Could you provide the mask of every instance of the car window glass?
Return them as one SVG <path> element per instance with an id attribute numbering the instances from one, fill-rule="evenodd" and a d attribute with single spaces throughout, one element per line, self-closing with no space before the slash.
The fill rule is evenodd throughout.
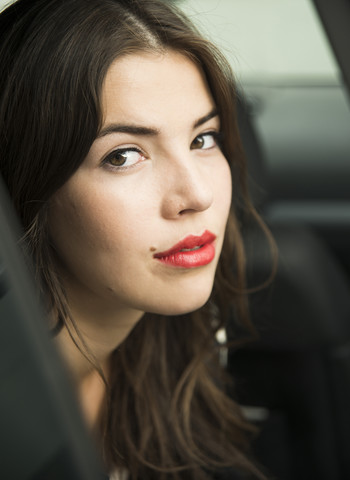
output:
<path id="1" fill-rule="evenodd" d="M 257 84 L 303 82 L 339 82 L 339 70 L 332 53 L 313 4 L 308 0 L 181 0 L 178 5 L 195 21 L 199 28 L 211 37 L 222 49 L 231 62 L 233 68 L 238 78 L 246 84 L 252 83 Z"/>

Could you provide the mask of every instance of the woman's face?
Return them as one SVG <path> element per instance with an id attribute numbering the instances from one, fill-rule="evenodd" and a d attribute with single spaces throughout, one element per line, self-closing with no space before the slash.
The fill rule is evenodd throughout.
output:
<path id="1" fill-rule="evenodd" d="M 87 314 L 107 311 L 120 315 L 134 312 L 149 312 L 165 314 L 181 314 L 197 309 L 206 302 L 211 292 L 231 202 L 231 179 L 229 166 L 217 143 L 220 130 L 220 120 L 215 111 L 215 105 L 202 73 L 190 60 L 178 53 L 170 52 L 158 55 L 147 53 L 129 55 L 116 60 L 109 69 L 104 83 L 102 101 L 104 123 L 85 160 L 73 176 L 54 196 L 51 203 L 50 230 L 52 241 L 57 251 L 69 302 L 76 310 Z"/>

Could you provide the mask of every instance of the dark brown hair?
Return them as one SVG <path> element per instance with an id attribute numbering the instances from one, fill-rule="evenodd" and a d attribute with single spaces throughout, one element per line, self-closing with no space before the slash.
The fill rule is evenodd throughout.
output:
<path id="1" fill-rule="evenodd" d="M 234 198 L 222 254 L 216 274 L 213 292 L 208 303 L 197 312 L 175 317 L 146 314 L 124 342 L 113 354 L 111 377 L 109 381 L 108 400 L 101 422 L 103 453 L 108 468 L 123 467 L 128 469 L 132 479 L 210 479 L 213 471 L 230 466 L 259 478 L 263 478 L 244 453 L 247 443 L 244 431 L 247 427 L 236 404 L 223 392 L 217 358 L 218 348 L 215 338 L 217 330 L 224 325 L 229 315 L 237 321 L 237 332 L 250 328 L 245 293 L 245 264 L 243 244 L 237 220 L 237 211 L 254 211 L 248 200 L 245 183 L 245 164 L 236 123 L 235 106 L 236 92 L 230 68 L 218 50 L 202 37 L 181 13 L 160 0 L 19 0 L 0 15 L 0 169 L 24 227 L 26 243 L 33 260 L 48 310 L 54 312 L 59 326 L 71 322 L 70 332 L 79 342 L 55 265 L 55 258 L 47 227 L 48 206 L 50 198 L 75 172 L 86 156 L 101 127 L 102 119 L 100 100 L 102 85 L 109 66 L 117 58 L 134 52 L 175 50 L 190 58 L 203 70 L 220 115 L 223 133 L 222 150 L 232 169 Z"/>

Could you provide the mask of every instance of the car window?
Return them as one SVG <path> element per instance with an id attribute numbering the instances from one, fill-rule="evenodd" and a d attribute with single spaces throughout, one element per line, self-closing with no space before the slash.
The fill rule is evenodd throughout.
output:
<path id="1" fill-rule="evenodd" d="M 179 5 L 196 23 L 200 29 L 210 36 L 217 45 L 221 47 L 230 61 L 238 79 L 247 84 L 318 83 L 339 83 L 340 79 L 339 70 L 313 4 L 308 0 L 181 0 Z"/>
<path id="2" fill-rule="evenodd" d="M 6 7 L 12 3 L 13 3 L 14 0 L 0 0 L 0 11 L 4 9 Z"/>

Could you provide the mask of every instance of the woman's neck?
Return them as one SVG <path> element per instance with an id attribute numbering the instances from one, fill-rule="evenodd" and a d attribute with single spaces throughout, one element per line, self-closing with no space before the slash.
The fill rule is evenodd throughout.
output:
<path id="1" fill-rule="evenodd" d="M 142 316 L 143 312 L 134 312 L 133 316 L 113 318 L 100 315 L 99 319 L 92 323 L 91 318 L 86 321 L 75 311 L 71 311 L 72 315 L 79 334 L 75 331 L 74 327 L 70 325 L 70 332 L 65 325 L 55 339 L 55 340 L 71 374 L 84 415 L 89 426 L 93 427 L 96 425 L 106 391 L 105 379 L 108 383 L 109 373 L 109 361 L 112 353 L 125 339 Z"/>

